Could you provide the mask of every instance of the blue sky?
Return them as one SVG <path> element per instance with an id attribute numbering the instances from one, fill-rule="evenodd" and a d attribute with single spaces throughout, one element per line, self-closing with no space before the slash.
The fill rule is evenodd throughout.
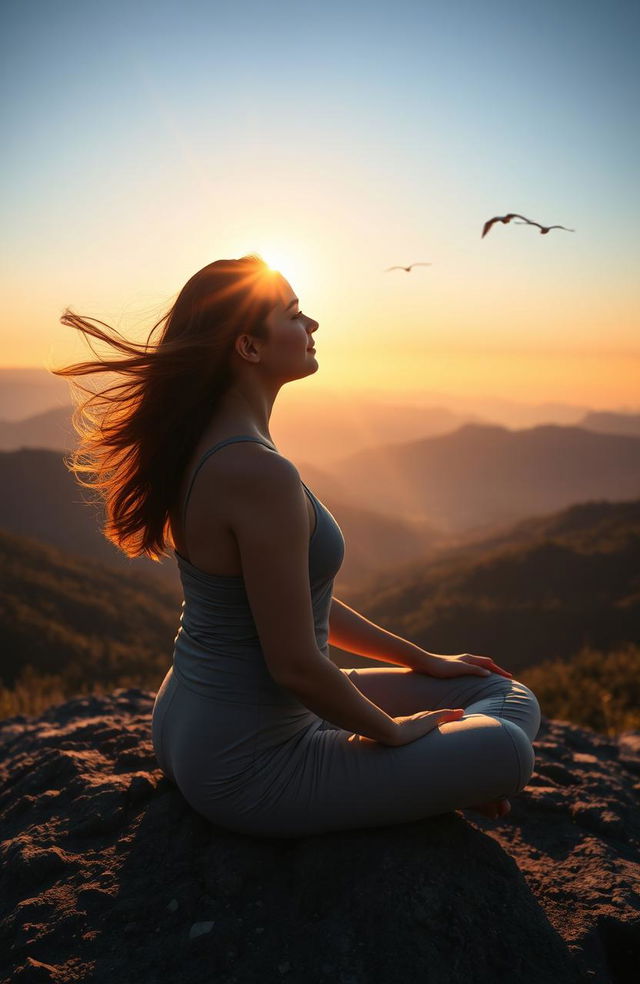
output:
<path id="1" fill-rule="evenodd" d="M 364 338 L 373 339 L 374 353 L 357 361 L 361 377 L 371 379 L 388 343 L 389 325 L 410 364 L 417 330 L 423 358 L 435 352 L 482 353 L 534 352 L 536 358 L 573 358 L 572 378 L 580 389 L 578 360 L 606 357 L 637 359 L 640 129 L 640 5 L 620 2 L 459 3 L 244 3 L 240 7 L 204 2 L 5 2 L 2 7 L 2 127 L 7 139 L 0 204 L 4 230 L 0 244 L 7 322 L 1 326 L 5 365 L 31 365 L 75 351 L 57 318 L 65 306 L 115 315 L 168 301 L 195 270 L 218 257 L 275 246 L 292 259 L 291 283 L 327 326 L 327 382 Z M 540 237 L 532 230 L 498 226 L 480 245 L 479 232 L 486 217 L 509 210 L 577 229 Z M 378 275 L 387 265 L 432 259 L 432 280 L 392 281 Z M 598 389 L 585 376 L 583 396 Z"/>

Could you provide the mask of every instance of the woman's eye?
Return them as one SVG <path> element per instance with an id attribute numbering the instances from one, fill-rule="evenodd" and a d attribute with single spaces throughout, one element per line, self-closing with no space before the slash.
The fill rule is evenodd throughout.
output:
<path id="1" fill-rule="evenodd" d="M 297 320 L 302 316 L 303 312 L 299 311 L 297 315 L 294 316 L 292 320 Z"/>

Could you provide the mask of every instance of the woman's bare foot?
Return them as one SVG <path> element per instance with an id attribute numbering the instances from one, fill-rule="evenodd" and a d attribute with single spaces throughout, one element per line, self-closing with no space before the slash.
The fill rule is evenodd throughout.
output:
<path id="1" fill-rule="evenodd" d="M 506 798 L 499 799 L 471 806 L 466 808 L 480 813 L 491 819 L 496 819 L 505 816 L 510 812 L 511 808 L 510 801 Z"/>

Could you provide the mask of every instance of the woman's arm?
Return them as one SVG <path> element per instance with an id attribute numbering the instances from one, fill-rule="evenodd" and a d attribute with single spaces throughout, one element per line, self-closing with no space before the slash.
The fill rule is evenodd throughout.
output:
<path id="1" fill-rule="evenodd" d="M 366 618 L 334 596 L 331 603 L 329 618 L 329 643 L 343 650 L 368 658 L 426 671 L 434 656 L 407 640 L 384 629 Z"/>

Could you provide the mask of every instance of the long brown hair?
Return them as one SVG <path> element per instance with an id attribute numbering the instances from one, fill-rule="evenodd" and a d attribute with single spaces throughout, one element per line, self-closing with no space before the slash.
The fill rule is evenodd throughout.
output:
<path id="1" fill-rule="evenodd" d="M 126 340 L 116 329 L 94 318 L 82 318 L 66 309 L 59 321 L 80 331 L 98 359 L 49 370 L 58 376 L 71 376 L 116 372 L 125 379 L 97 392 L 74 381 L 73 386 L 90 397 L 80 403 L 72 389 L 75 406 L 71 422 L 81 438 L 75 450 L 63 460 L 85 488 L 97 489 L 106 509 L 102 533 L 130 557 L 144 555 L 156 561 L 167 555 L 165 544 L 172 541 L 168 514 L 176 502 L 183 471 L 218 401 L 234 379 L 230 359 L 236 337 L 243 332 L 259 338 L 267 338 L 266 316 L 276 303 L 276 275 L 258 254 L 249 254 L 238 259 L 213 261 L 190 278 L 167 313 L 151 328 L 145 344 Z M 124 354 L 125 358 L 103 357 L 97 353 L 88 337 L 92 336 Z M 151 342 L 152 333 L 165 324 L 158 342 Z"/>

